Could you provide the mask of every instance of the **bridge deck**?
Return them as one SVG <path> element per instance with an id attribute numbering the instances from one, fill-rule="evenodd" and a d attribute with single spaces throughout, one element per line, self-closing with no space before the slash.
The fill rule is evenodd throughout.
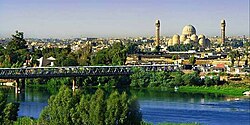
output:
<path id="1" fill-rule="evenodd" d="M 59 67 L 36 67 L 16 68 L 0 68 L 0 79 L 4 79 L 27 78 L 35 78 L 56 77 L 72 77 L 91 76 L 101 76 L 122 75 L 129 75 L 133 73 L 132 70 L 133 68 L 140 67 L 146 71 L 173 71 L 178 70 L 178 66 L 176 65 L 169 64 L 167 65 L 135 65 L 115 66 L 79 66 Z"/>

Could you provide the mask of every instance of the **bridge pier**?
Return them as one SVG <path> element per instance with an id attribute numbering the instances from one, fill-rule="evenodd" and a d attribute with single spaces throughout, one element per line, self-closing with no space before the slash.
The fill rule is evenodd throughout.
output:
<path id="1" fill-rule="evenodd" d="M 16 82 L 15 85 L 15 94 L 18 94 L 19 92 L 19 79 L 16 79 L 15 82 Z"/>
<path id="2" fill-rule="evenodd" d="M 17 94 L 25 91 L 25 80 L 23 77 L 22 79 L 16 79 L 15 90 L 16 95 Z M 21 83 L 20 81 L 21 80 Z"/>
<path id="3" fill-rule="evenodd" d="M 72 86 L 72 90 L 75 91 L 76 87 L 76 77 L 73 78 Z"/>

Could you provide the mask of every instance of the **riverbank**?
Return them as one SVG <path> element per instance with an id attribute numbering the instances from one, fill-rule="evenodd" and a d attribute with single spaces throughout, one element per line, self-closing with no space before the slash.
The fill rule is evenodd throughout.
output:
<path id="1" fill-rule="evenodd" d="M 235 87 L 231 85 L 222 85 L 218 86 L 217 85 L 213 86 L 208 86 L 210 87 L 206 86 L 180 86 L 178 90 L 179 92 L 183 92 L 200 93 L 206 93 L 219 94 L 228 96 L 233 97 L 239 97 L 244 96 L 243 93 L 243 92 L 248 91 L 250 90 L 250 88 L 246 86 L 244 87 Z"/>
<path id="2" fill-rule="evenodd" d="M 250 85 L 248 84 L 240 84 L 232 83 L 230 84 L 223 85 L 205 86 L 192 86 L 188 85 L 184 86 L 179 86 L 177 90 L 177 92 L 194 93 L 202 93 L 206 94 L 207 93 L 214 94 L 218 94 L 227 96 L 232 97 L 240 97 L 245 95 L 243 93 L 247 91 L 250 91 Z M 48 90 L 53 91 L 52 93 L 56 94 L 55 90 L 56 92 L 60 87 L 61 86 L 57 86 L 56 88 L 51 87 L 47 85 L 35 84 L 29 84 L 28 87 L 41 88 L 48 88 Z M 175 91 L 175 89 L 174 88 L 166 87 L 149 87 L 145 88 L 136 88 L 142 90 L 153 90 L 170 91 Z M 99 88 L 108 89 L 107 87 L 103 86 L 86 86 L 83 88 Z M 9 88 L 9 86 L 0 86 L 0 88 Z M 132 87 L 128 87 L 127 89 L 132 88 L 130 89 L 137 89 Z M 111 87 L 114 88 L 116 87 Z"/>

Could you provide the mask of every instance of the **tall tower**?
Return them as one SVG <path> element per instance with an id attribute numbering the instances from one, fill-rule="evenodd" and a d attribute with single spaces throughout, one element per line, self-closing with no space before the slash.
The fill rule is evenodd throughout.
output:
<path id="1" fill-rule="evenodd" d="M 159 44 L 160 38 L 160 20 L 156 20 L 155 25 L 156 29 L 156 33 L 155 36 L 156 34 L 155 38 L 156 36 L 155 40 L 157 40 L 155 42 L 156 48 L 159 47 L 160 42 Z"/>
<path id="2" fill-rule="evenodd" d="M 225 43 L 225 30 L 226 24 L 225 20 L 221 20 L 221 41 L 223 46 Z"/>

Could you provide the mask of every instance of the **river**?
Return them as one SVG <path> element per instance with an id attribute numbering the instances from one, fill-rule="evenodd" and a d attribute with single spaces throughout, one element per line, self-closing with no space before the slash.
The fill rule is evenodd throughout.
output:
<path id="1" fill-rule="evenodd" d="M 157 90 L 130 90 L 130 93 L 137 96 L 142 114 L 144 120 L 155 124 L 163 122 L 195 122 L 212 125 L 250 125 L 250 98 L 230 99 L 225 96 L 220 95 L 208 94 L 181 93 L 177 92 L 172 92 Z M 13 102 L 17 101 L 21 103 L 20 104 L 18 115 L 21 116 L 27 116 L 31 117 L 38 118 L 41 111 L 47 104 L 47 101 L 51 94 L 44 88 L 32 88 L 26 88 L 24 93 L 16 95 L 13 88 L 8 95 L 8 100 Z"/>

